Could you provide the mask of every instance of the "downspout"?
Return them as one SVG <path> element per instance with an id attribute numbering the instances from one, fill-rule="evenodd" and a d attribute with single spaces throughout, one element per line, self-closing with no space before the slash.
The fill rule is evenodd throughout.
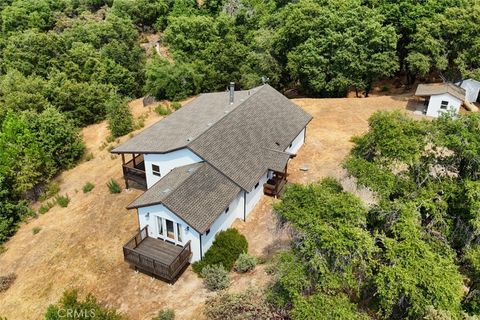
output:
<path id="1" fill-rule="evenodd" d="M 199 232 L 200 251 L 200 260 L 204 259 L 203 258 L 202 245 L 202 236 Z"/>
<path id="2" fill-rule="evenodd" d="M 244 221 L 246 221 L 246 194 L 247 194 L 245 190 L 244 192 Z"/>

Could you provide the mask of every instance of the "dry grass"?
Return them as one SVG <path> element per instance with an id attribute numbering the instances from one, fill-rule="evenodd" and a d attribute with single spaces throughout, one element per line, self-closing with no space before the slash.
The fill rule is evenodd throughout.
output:
<path id="1" fill-rule="evenodd" d="M 132 319 L 151 319 L 160 309 L 173 308 L 178 319 L 199 319 L 204 301 L 211 295 L 203 286 L 201 281 L 189 268 L 173 286 L 139 273 L 133 272 L 123 260 L 122 245 L 130 238 L 137 228 L 137 218 L 135 212 L 125 210 L 126 206 L 142 192 L 138 190 L 124 190 L 119 194 L 110 194 L 105 184 L 112 178 L 122 182 L 121 160 L 110 157 L 106 149 L 98 149 L 109 133 L 105 122 L 84 128 L 83 134 L 88 150 L 94 157 L 61 175 L 60 194 L 67 194 L 72 198 L 68 208 L 54 207 L 44 214 L 21 226 L 18 232 L 6 245 L 8 250 L 0 256 L 0 274 L 7 274 L 13 271 L 18 276 L 7 292 L 0 292 L 0 309 L 3 315 L 11 319 L 41 319 L 49 303 L 57 302 L 65 289 L 75 287 L 84 292 L 91 292 L 110 307 L 115 307 Z M 294 101 L 314 116 L 307 130 L 307 142 L 289 167 L 291 182 L 307 183 L 328 176 L 342 177 L 344 174 L 339 164 L 351 148 L 350 136 L 367 131 L 367 119 L 376 110 L 406 109 L 407 101 L 402 97 L 390 97 L 385 96 L 365 99 L 301 99 Z M 263 198 L 245 222 L 236 220 L 235 225 L 249 240 L 249 253 L 266 259 L 288 244 L 288 236 L 283 232 L 278 230 L 275 218 L 271 211 L 272 198 Z M 230 291 L 242 291 L 249 287 L 264 287 L 269 281 L 264 265 L 260 265 L 247 275 L 231 274 L 232 283 Z M 130 104 L 135 118 L 148 113 L 144 123 L 146 127 L 161 118 L 150 108 L 144 108 L 140 99 Z M 88 181 L 98 186 L 89 193 L 77 192 Z M 41 228 L 41 232 L 33 236 L 31 229 L 37 227 Z M 298 169 L 307 164 L 310 169 L 306 173 Z M 129 136 L 121 138 L 121 143 Z"/>

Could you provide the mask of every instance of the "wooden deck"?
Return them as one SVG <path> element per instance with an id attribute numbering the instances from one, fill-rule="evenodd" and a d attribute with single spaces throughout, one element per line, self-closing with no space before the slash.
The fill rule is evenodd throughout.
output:
<path id="1" fill-rule="evenodd" d="M 172 283 L 179 277 L 181 273 L 189 263 L 192 253 L 191 254 L 190 240 L 186 245 L 182 247 L 154 238 L 148 237 L 148 228 L 145 227 L 123 246 L 124 257 L 125 261 L 140 271 L 153 275 Z"/>
<path id="2" fill-rule="evenodd" d="M 133 182 L 137 184 L 140 189 L 146 190 L 147 188 L 145 168 L 144 158 L 143 154 L 135 155 L 134 153 L 131 160 L 125 163 L 125 157 L 122 153 L 123 169 L 123 173 L 127 190 L 131 184 L 128 182 Z"/>
<path id="3" fill-rule="evenodd" d="M 281 195 L 284 187 L 287 183 L 287 172 L 285 168 L 285 172 L 274 172 L 273 177 L 266 182 L 263 186 L 264 192 L 264 194 L 269 196 L 278 197 Z"/>

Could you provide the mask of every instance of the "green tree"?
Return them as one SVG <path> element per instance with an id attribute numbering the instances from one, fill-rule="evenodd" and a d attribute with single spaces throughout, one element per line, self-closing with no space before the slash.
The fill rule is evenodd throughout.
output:
<path id="1" fill-rule="evenodd" d="M 132 131 L 133 127 L 133 118 L 128 106 L 128 104 L 126 100 L 117 99 L 108 100 L 107 109 L 107 113 L 108 127 L 113 137 L 119 137 L 124 135 Z"/>

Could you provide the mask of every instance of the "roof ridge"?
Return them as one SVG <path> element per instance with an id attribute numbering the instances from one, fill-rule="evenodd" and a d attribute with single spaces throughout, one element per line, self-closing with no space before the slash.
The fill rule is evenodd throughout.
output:
<path id="1" fill-rule="evenodd" d="M 217 121 L 211 125 L 208 129 L 204 131 L 199 135 L 195 138 L 190 141 L 186 146 L 188 148 L 190 144 L 194 143 L 197 139 L 204 135 L 207 132 L 213 128 L 219 123 L 223 121 L 232 114 L 234 114 L 235 111 L 239 110 L 241 106 L 243 106 L 245 102 L 262 90 L 268 84 L 264 84 L 264 85 L 252 88 L 251 90 L 258 88 L 260 88 L 251 94 L 245 99 L 236 107 L 231 111 L 227 113 Z M 245 90 L 248 91 L 250 90 Z"/>

